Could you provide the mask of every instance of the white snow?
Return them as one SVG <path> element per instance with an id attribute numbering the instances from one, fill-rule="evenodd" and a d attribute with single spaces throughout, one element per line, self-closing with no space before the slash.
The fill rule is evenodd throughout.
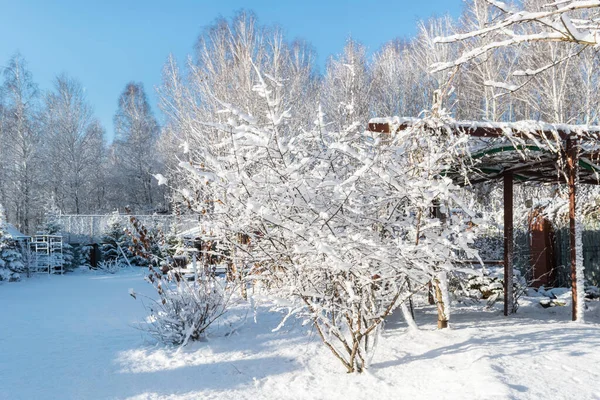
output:
<path id="1" fill-rule="evenodd" d="M 163 175 L 159 173 L 160 174 L 156 174 L 152 176 L 157 180 L 157 184 L 160 186 L 162 185 L 166 185 L 168 182 L 167 178 L 163 176 Z"/>
<path id="2" fill-rule="evenodd" d="M 277 331 L 272 331 L 279 325 L 284 314 L 269 313 L 266 307 L 258 307 L 256 324 L 252 319 L 252 311 L 239 307 L 231 312 L 236 316 L 249 314 L 243 326 L 224 323 L 212 330 L 208 341 L 192 344 L 180 349 L 155 344 L 132 325 L 146 317 L 139 298 L 152 294 L 152 287 L 143 281 L 140 270 L 114 275 L 76 273 L 64 276 L 39 276 L 17 283 L 0 285 L 0 399 L 397 399 L 466 399 L 511 398 L 526 399 L 565 398 L 598 399 L 600 374 L 599 302 L 590 302 L 585 324 L 570 322 L 570 305 L 542 309 L 537 298 L 525 298 L 516 316 L 507 319 L 501 315 L 501 304 L 491 311 L 483 311 L 484 304 L 473 307 L 453 305 L 451 330 L 435 331 L 436 313 L 434 307 L 419 305 L 416 316 L 420 330 L 408 330 L 398 311 L 388 322 L 369 370 L 362 375 L 348 374 L 321 343 L 315 332 L 292 317 Z"/>
<path id="3" fill-rule="evenodd" d="M 484 81 L 484 85 L 500 89 L 503 89 L 507 91 L 511 92 L 515 91 L 519 89 L 519 86 L 513 84 L 509 84 L 504 82 L 498 82 L 489 80 L 485 80 L 487 81 Z"/>
<path id="4" fill-rule="evenodd" d="M 0 228 L 4 231 L 6 236 L 13 239 L 23 238 L 27 238 L 28 236 L 22 233 L 13 225 L 9 223 L 4 223 Z"/>

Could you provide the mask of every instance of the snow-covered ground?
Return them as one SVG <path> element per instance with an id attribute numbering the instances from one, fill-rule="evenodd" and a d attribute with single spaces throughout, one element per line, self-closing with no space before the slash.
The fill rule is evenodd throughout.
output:
<path id="1" fill-rule="evenodd" d="M 435 309 L 423 307 L 416 317 L 422 330 L 409 332 L 400 320 L 391 320 L 380 342 L 369 372 L 361 375 L 349 375 L 321 344 L 313 331 L 297 322 L 289 322 L 279 332 L 272 332 L 282 317 L 259 308 L 256 325 L 251 314 L 239 330 L 225 324 L 214 329 L 209 340 L 178 349 L 155 344 L 133 325 L 144 318 L 145 313 L 140 301 L 129 297 L 130 287 L 138 293 L 152 294 L 152 290 L 139 273 L 127 272 L 115 275 L 79 273 L 62 276 L 40 276 L 17 283 L 0 285 L 0 399 L 146 399 L 150 398 L 191 399 L 480 399 L 487 398 L 546 399 L 563 398 L 600 399 L 600 331 L 598 302 L 591 303 L 586 324 L 570 323 L 569 307 L 541 308 L 534 299 L 526 301 L 516 317 L 503 318 L 499 310 L 483 311 L 482 306 L 455 308 L 451 330 L 435 331 Z M 232 313 L 238 316 L 244 311 L 240 307 Z"/>

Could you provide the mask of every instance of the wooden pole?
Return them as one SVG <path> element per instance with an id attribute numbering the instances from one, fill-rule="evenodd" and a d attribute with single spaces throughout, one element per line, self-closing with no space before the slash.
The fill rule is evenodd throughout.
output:
<path id="1" fill-rule="evenodd" d="M 507 316 L 514 312 L 513 304 L 514 300 L 513 295 L 513 264 L 514 244 L 513 235 L 514 237 L 513 218 L 513 172 L 506 172 L 503 177 L 504 183 L 503 193 L 504 201 L 504 315 Z"/>
<path id="2" fill-rule="evenodd" d="M 574 322 L 577 318 L 577 299 L 577 260 L 576 237 L 576 182 L 578 158 L 576 140 L 569 138 L 566 142 L 567 161 L 568 173 L 569 207 L 569 228 L 570 250 L 571 275 L 572 297 L 572 319 Z"/>

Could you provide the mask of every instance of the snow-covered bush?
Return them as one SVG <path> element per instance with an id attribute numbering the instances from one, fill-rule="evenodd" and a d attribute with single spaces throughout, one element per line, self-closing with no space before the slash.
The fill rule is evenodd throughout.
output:
<path id="1" fill-rule="evenodd" d="M 149 298 L 149 303 L 145 305 L 149 313 L 146 324 L 139 326 L 144 330 L 148 332 L 162 343 L 184 345 L 191 341 L 199 340 L 205 337 L 206 329 L 226 312 L 230 304 L 236 288 L 235 284 L 217 277 L 205 268 L 200 268 L 195 275 L 189 277 L 192 281 L 187 281 L 188 277 L 175 270 L 167 270 L 164 274 L 160 267 L 171 255 L 174 250 L 170 247 L 181 243 L 176 239 L 167 240 L 161 232 L 149 230 L 134 215 L 130 219 L 134 230 L 129 232 L 133 245 L 132 249 L 137 257 L 145 259 L 149 269 L 146 280 L 154 286 L 159 297 L 157 300 Z M 136 299 L 136 293 L 130 293 Z"/>
<path id="2" fill-rule="evenodd" d="M 22 273 L 26 272 L 25 269 L 25 265 L 22 260 L 22 255 L 18 250 L 14 242 L 8 239 L 4 238 L 0 227 L 0 281 L 16 281 L 20 279 Z"/>
<path id="3" fill-rule="evenodd" d="M 589 285 L 591 286 L 586 286 L 585 291 L 585 293 L 586 299 L 595 300 L 600 299 L 600 290 L 597 286 Z"/>
<path id="4" fill-rule="evenodd" d="M 504 276 L 503 267 L 489 267 L 473 273 L 453 273 L 450 282 L 450 291 L 457 301 L 476 300 L 486 300 L 489 307 L 498 301 L 503 301 L 504 297 Z M 525 292 L 527 288 L 527 283 L 518 270 L 515 270 L 513 277 L 513 292 L 514 297 L 513 304 L 516 310 L 518 306 L 518 300 Z"/>
<path id="5" fill-rule="evenodd" d="M 94 246 L 89 244 L 86 245 L 81 245 L 75 248 L 75 252 L 79 261 L 79 267 L 86 269 L 92 269 L 92 253 L 94 250 Z"/>
<path id="6" fill-rule="evenodd" d="M 433 280 L 435 284 L 440 322 L 448 322 L 448 298 L 445 290 L 446 272 L 451 270 L 459 252 L 474 256 L 468 245 L 472 240 L 467 223 L 474 215 L 459 202 L 458 189 L 446 175 L 448 165 L 459 165 L 454 174 L 463 172 L 461 162 L 468 163 L 464 135 L 448 135 L 445 128 L 448 119 L 441 110 L 404 131 L 391 135 L 361 132 L 360 123 L 351 123 L 340 132 L 329 132 L 324 112 L 319 111 L 310 127 L 290 124 L 294 110 L 288 108 L 286 87 L 278 78 L 278 70 L 268 67 L 264 74 L 249 57 L 246 78 L 253 82 L 252 113 L 217 99 L 204 82 L 192 81 L 186 88 L 172 62 L 168 69 L 166 89 L 170 91 L 167 106 L 172 131 L 182 134 L 184 152 L 173 188 L 208 227 L 207 232 L 230 248 L 229 256 L 232 263 L 257 266 L 256 272 L 271 297 L 292 315 L 304 318 L 312 324 L 325 344 L 349 372 L 361 372 L 367 367 L 383 322 L 391 312 Z M 345 106 L 352 120 L 353 94 L 349 90 Z M 207 116 L 199 112 L 199 103 L 204 107 L 214 107 Z M 389 120 L 393 133 L 402 121 Z M 249 238 L 248 243 L 239 243 L 240 234 Z M 194 65 L 192 80 L 201 76 Z M 440 212 L 433 216 L 431 209 L 436 207 Z"/>
<path id="7" fill-rule="evenodd" d="M 169 271 L 166 276 L 153 271 L 146 279 L 155 286 L 159 295 L 159 300 L 151 299 L 145 305 L 149 313 L 145 324 L 140 325 L 140 328 L 148 332 L 159 341 L 167 344 L 184 345 L 191 341 L 201 340 L 205 337 L 207 329 L 228 310 L 234 291 L 232 286 L 228 285 L 225 281 L 210 274 L 200 274 L 198 280 L 188 281 L 177 272 Z M 138 295 L 131 293 L 134 298 Z"/>
<path id="8" fill-rule="evenodd" d="M 133 240 L 126 227 L 119 216 L 115 215 L 109 222 L 106 230 L 101 238 L 100 252 L 102 260 L 109 261 L 117 260 L 120 263 L 128 263 L 138 266 L 146 266 L 148 260 L 135 254 Z"/>
<path id="9" fill-rule="evenodd" d="M 22 259 L 22 255 L 18 247 L 17 243 L 8 236 L 4 228 L 6 223 L 5 221 L 4 210 L 1 204 L 0 207 L 0 281 L 15 281 L 19 280 L 22 273 L 26 272 L 25 264 Z"/>
<path id="10" fill-rule="evenodd" d="M 41 226 L 38 228 L 37 233 L 43 235 L 57 235 L 62 230 L 62 226 L 56 217 L 58 213 L 56 211 L 47 213 Z"/>
<path id="11" fill-rule="evenodd" d="M 176 256 L 181 255 L 182 250 L 185 246 L 183 239 L 176 231 L 172 230 L 165 234 L 164 235 L 164 239 L 155 248 L 154 253 L 159 254 L 164 254 L 171 259 Z M 154 236 L 158 236 L 157 234 Z"/>
<path id="12" fill-rule="evenodd" d="M 129 266 L 123 260 L 119 259 L 110 259 L 108 260 L 101 260 L 98 264 L 98 269 L 104 272 L 112 274 L 116 273 Z"/>
<path id="13" fill-rule="evenodd" d="M 76 268 L 79 267 L 79 263 L 75 256 L 74 250 L 72 246 L 68 243 L 63 243 L 62 248 L 62 253 L 58 256 L 60 256 L 60 262 L 65 272 L 66 271 L 71 271 Z"/>

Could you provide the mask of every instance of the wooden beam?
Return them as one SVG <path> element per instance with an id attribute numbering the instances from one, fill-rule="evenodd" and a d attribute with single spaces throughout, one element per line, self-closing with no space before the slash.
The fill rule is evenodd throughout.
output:
<path id="1" fill-rule="evenodd" d="M 571 275 L 572 297 L 572 319 L 574 322 L 577 318 L 577 251 L 576 247 L 577 243 L 576 238 L 576 189 L 578 166 L 577 141 L 573 139 L 568 139 L 566 145 L 567 158 L 568 178 L 569 204 L 569 228 L 570 250 Z"/>
<path id="2" fill-rule="evenodd" d="M 506 172 L 503 179 L 504 183 L 503 191 L 504 203 L 504 316 L 514 313 L 513 279 L 514 234 L 513 221 L 513 179 L 514 177 L 512 172 Z"/>
<path id="3" fill-rule="evenodd" d="M 565 140 L 572 136 L 572 132 L 576 130 L 577 126 L 556 127 L 552 130 L 552 125 L 547 125 L 547 129 L 541 129 L 530 132 L 526 132 L 521 130 L 516 126 L 509 124 L 488 124 L 481 122 L 476 124 L 470 121 L 457 121 L 447 127 L 452 131 L 461 132 L 473 137 L 490 138 L 505 137 L 507 130 L 511 132 L 513 136 L 525 139 L 529 138 L 531 134 L 543 138 L 554 141 L 557 135 L 561 140 Z M 368 131 L 382 133 L 396 133 L 391 131 L 390 123 L 385 122 L 368 122 Z M 600 139 L 600 128 L 595 126 L 585 126 L 585 133 L 596 140 Z M 407 130 L 414 122 L 405 121 L 399 125 L 395 131 Z"/>
<path id="4" fill-rule="evenodd" d="M 387 123 L 370 123 L 372 122 L 368 123 L 368 130 L 371 132 L 380 133 L 384 133 L 388 134 L 391 133 L 390 125 Z M 408 123 L 404 123 L 400 125 L 399 124 L 397 131 L 407 130 L 410 126 L 410 124 Z"/>

